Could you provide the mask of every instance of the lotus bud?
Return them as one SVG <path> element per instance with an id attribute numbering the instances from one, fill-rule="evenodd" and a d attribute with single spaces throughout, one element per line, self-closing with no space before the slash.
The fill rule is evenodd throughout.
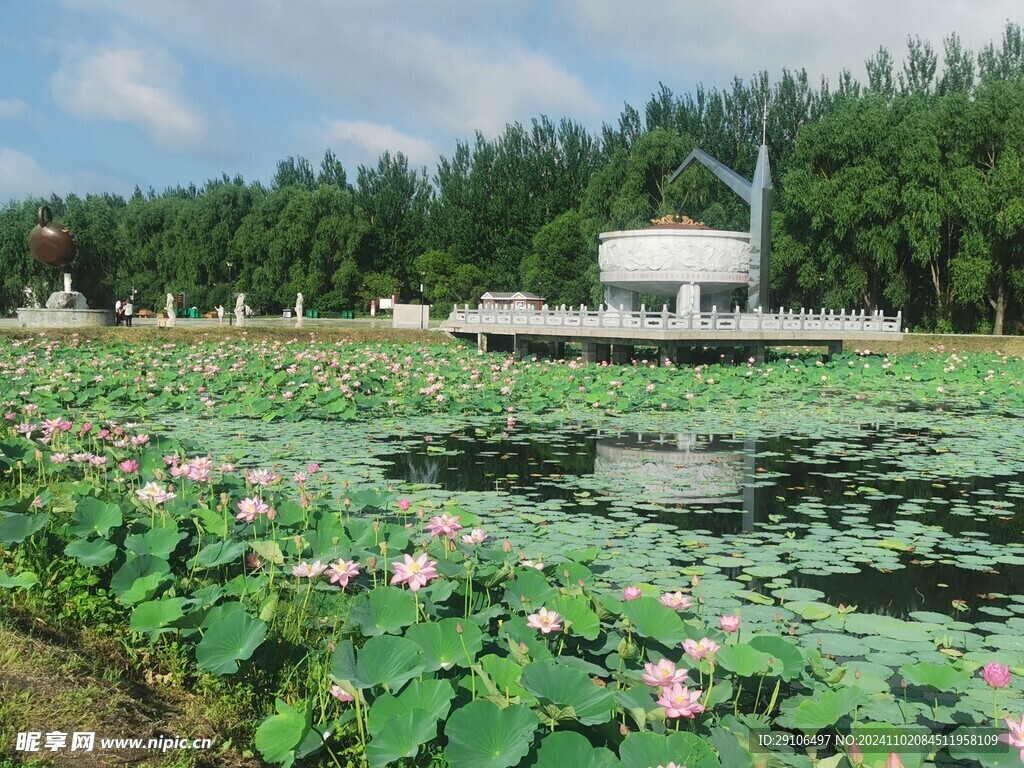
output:
<path id="1" fill-rule="evenodd" d="M 507 539 L 503 541 L 502 548 L 505 553 L 509 553 L 512 549 L 512 543 Z"/>
<path id="2" fill-rule="evenodd" d="M 461 621 L 457 622 L 456 629 L 457 634 L 461 635 L 464 633 L 464 629 L 462 624 Z"/>
<path id="3" fill-rule="evenodd" d="M 620 733 L 623 737 L 627 736 L 630 732 L 629 728 L 623 723 L 620 723 L 619 728 Z"/>
<path id="4" fill-rule="evenodd" d="M 699 576 L 697 574 L 693 574 L 693 575 L 691 579 L 691 586 L 694 587 L 699 586 L 700 582 Z"/>
<path id="5" fill-rule="evenodd" d="M 366 558 L 366 564 L 368 568 L 371 572 L 375 572 L 377 564 L 377 557 L 371 556 Z"/>
<path id="6" fill-rule="evenodd" d="M 860 679 L 862 674 L 860 668 L 856 669 L 854 675 L 856 679 Z"/>
<path id="7" fill-rule="evenodd" d="M 35 460 L 38 462 L 42 460 L 43 456 L 43 454 L 41 450 L 37 448 L 35 451 Z"/>
<path id="8" fill-rule="evenodd" d="M 388 553 L 388 542 L 384 541 L 379 544 L 379 549 L 383 557 L 386 557 Z"/>

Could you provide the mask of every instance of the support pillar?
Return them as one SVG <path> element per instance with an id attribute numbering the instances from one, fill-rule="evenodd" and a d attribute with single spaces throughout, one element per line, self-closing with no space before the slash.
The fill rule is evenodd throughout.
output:
<path id="1" fill-rule="evenodd" d="M 565 341 L 554 341 L 552 344 L 552 358 L 558 360 L 564 359 L 565 355 Z"/>
<path id="2" fill-rule="evenodd" d="M 662 343 L 658 345 L 659 365 L 664 365 L 666 358 L 674 364 L 677 364 L 678 350 L 678 345 L 671 343 Z"/>
<path id="3" fill-rule="evenodd" d="M 638 292 L 613 286 L 605 286 L 604 291 L 604 304 L 612 309 L 627 312 L 636 312 L 640 308 Z"/>
<path id="4" fill-rule="evenodd" d="M 681 315 L 692 314 L 701 310 L 701 286 L 691 282 L 691 283 L 681 285 L 678 289 L 676 299 L 676 314 Z"/>
<path id="5" fill-rule="evenodd" d="M 612 348 L 612 353 L 611 362 L 616 365 L 629 365 L 635 356 L 635 347 L 632 345 L 616 343 Z"/>
<path id="6" fill-rule="evenodd" d="M 829 358 L 841 354 L 843 350 L 843 345 L 842 341 L 832 341 L 828 343 L 828 354 Z"/>
<path id="7" fill-rule="evenodd" d="M 748 344 L 744 350 L 744 362 L 753 357 L 755 365 L 763 365 L 765 361 L 766 348 L 764 344 Z"/>
<path id="8" fill-rule="evenodd" d="M 525 339 L 521 339 L 517 333 L 512 336 L 512 355 L 515 357 L 522 357 L 526 356 L 526 351 L 527 343 Z"/>
<path id="9" fill-rule="evenodd" d="M 610 355 L 610 345 L 592 342 L 583 342 L 583 355 L 585 362 L 597 364 L 608 362 Z"/>
<path id="10" fill-rule="evenodd" d="M 488 350 L 488 341 L 487 334 L 483 333 L 477 333 L 477 347 L 479 353 L 486 353 Z"/>

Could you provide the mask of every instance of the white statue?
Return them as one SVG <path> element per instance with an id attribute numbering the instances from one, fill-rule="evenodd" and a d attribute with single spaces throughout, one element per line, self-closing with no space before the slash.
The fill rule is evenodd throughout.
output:
<path id="1" fill-rule="evenodd" d="M 296 319 L 296 323 L 295 327 L 302 327 L 303 323 L 303 295 L 300 291 L 297 295 L 295 307 Z"/>
<path id="2" fill-rule="evenodd" d="M 219 305 L 216 307 L 216 311 L 218 319 L 218 324 L 222 326 L 223 324 L 223 320 L 225 312 L 223 305 Z"/>
<path id="3" fill-rule="evenodd" d="M 175 326 L 176 313 L 175 312 L 175 296 L 171 293 L 167 293 L 166 298 L 166 303 L 165 308 L 167 316 L 167 324 L 170 328 Z"/>
<path id="4" fill-rule="evenodd" d="M 245 325 L 246 308 L 245 301 L 245 293 L 239 293 L 237 297 L 234 312 L 237 325 L 241 326 Z"/>

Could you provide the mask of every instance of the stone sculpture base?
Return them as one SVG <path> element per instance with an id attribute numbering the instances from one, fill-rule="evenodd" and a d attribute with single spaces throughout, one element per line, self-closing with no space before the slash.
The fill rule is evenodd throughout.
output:
<path id="1" fill-rule="evenodd" d="M 20 327 L 29 328 L 86 328 L 115 326 L 114 310 L 100 309 L 95 310 L 71 308 L 67 309 L 39 308 L 19 308 L 17 312 Z"/>
<path id="2" fill-rule="evenodd" d="M 45 305 L 47 309 L 76 310 L 88 310 L 88 304 L 83 294 L 76 291 L 65 290 L 53 292 L 49 297 Z"/>

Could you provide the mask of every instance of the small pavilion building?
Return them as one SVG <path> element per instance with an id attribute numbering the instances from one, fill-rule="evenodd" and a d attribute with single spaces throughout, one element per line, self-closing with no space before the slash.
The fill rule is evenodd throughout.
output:
<path id="1" fill-rule="evenodd" d="M 480 303 L 483 309 L 524 310 L 541 310 L 545 303 L 545 298 L 532 293 L 516 292 L 492 292 L 488 291 L 481 296 Z"/>

